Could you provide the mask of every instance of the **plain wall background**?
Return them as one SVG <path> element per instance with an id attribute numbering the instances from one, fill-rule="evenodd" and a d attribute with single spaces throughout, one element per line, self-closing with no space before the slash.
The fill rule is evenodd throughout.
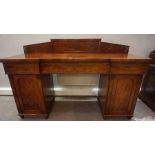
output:
<path id="1" fill-rule="evenodd" d="M 153 34 L 90 34 L 92 35 L 86 34 L 58 34 L 60 35 L 54 34 L 32 34 L 34 35 L 28 34 L 17 34 L 9 35 L 1 34 L 0 37 L 0 58 L 21 54 L 23 54 L 23 45 L 31 44 L 36 43 L 46 42 L 53 38 L 102 38 L 102 41 L 123 44 L 131 46 L 130 47 L 129 53 L 141 56 L 148 57 L 149 53 L 154 50 L 155 50 L 155 35 Z M 10 88 L 10 85 L 7 77 L 4 72 L 4 70 L 2 64 L 0 64 L 0 95 L 6 94 L 5 95 L 12 93 L 10 92 L 8 88 Z M 92 89 L 96 87 L 96 85 L 93 85 L 93 88 L 91 85 L 90 87 L 86 86 L 80 87 L 76 86 L 72 87 L 71 91 L 60 92 L 58 93 L 63 95 L 63 94 L 67 92 L 68 94 L 72 94 L 73 92 L 76 94 L 85 94 L 87 95 L 92 93 L 91 90 Z M 82 80 L 81 77 L 79 79 L 74 76 L 70 79 L 71 85 L 74 80 L 74 82 L 75 84 L 79 82 L 78 80 Z M 89 81 L 94 81 L 94 78 L 97 78 L 97 76 L 86 76 L 88 77 L 83 77 L 83 80 L 89 79 Z M 67 77 L 64 77 L 63 81 L 67 80 Z"/>

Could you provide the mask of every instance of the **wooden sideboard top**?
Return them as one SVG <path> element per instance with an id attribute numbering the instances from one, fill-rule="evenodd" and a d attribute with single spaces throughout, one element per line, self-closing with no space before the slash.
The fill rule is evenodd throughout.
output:
<path id="1" fill-rule="evenodd" d="M 58 62 L 65 61 L 71 62 L 78 61 L 80 62 L 81 61 L 87 62 L 85 61 L 96 61 L 96 62 L 109 60 L 113 62 L 119 62 L 119 61 L 123 62 L 128 61 L 146 62 L 150 62 L 150 58 L 145 58 L 138 56 L 137 56 L 130 54 L 116 53 L 118 54 L 111 53 L 107 54 L 109 53 L 49 53 L 51 54 L 46 53 L 42 53 L 38 54 L 39 53 L 36 53 L 32 54 L 26 54 L 28 55 L 23 54 L 6 58 L 0 59 L 0 62 L 31 62 L 48 61 L 54 61 Z"/>
<path id="2" fill-rule="evenodd" d="M 149 58 L 145 58 L 128 54 L 129 48 L 129 46 L 125 45 L 115 44 L 113 43 L 101 42 L 101 39 L 53 39 L 49 42 L 41 43 L 28 45 L 24 46 L 24 54 L 11 57 L 7 58 L 0 59 L 0 62 L 42 62 L 46 61 L 55 62 L 85 62 L 97 62 L 101 61 L 122 62 L 149 62 L 150 60 Z"/>

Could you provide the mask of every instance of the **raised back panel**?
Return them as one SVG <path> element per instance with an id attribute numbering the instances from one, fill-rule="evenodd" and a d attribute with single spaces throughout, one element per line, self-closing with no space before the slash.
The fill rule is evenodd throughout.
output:
<path id="1" fill-rule="evenodd" d="M 99 50 L 101 39 L 52 39 L 51 42 L 52 42 L 52 46 L 53 52 L 61 52 L 59 53 L 68 52 L 98 52 Z"/>
<path id="2" fill-rule="evenodd" d="M 41 43 L 37 44 L 27 45 L 22 48 L 24 48 L 24 52 L 25 54 L 38 53 L 50 53 L 52 50 L 52 46 L 51 42 L 47 42 L 45 43 Z"/>
<path id="3" fill-rule="evenodd" d="M 47 42 L 43 43 L 28 45 L 24 46 L 24 52 L 25 54 L 38 53 L 63 53 L 68 52 L 72 53 L 81 52 L 91 52 L 112 53 L 128 53 L 129 49 L 129 46 L 117 44 L 109 43 L 105 42 L 101 42 L 101 39 L 52 39 L 51 42 Z"/>
<path id="4" fill-rule="evenodd" d="M 105 42 L 101 42 L 100 48 L 100 52 L 107 53 L 126 53 L 127 54 L 129 50 L 129 46 L 117 44 L 109 43 Z"/>

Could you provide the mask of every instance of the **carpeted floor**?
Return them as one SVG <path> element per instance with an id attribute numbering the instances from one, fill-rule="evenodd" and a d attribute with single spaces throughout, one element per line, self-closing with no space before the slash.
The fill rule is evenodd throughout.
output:
<path id="1" fill-rule="evenodd" d="M 27 118 L 23 120 L 27 121 L 35 120 L 58 121 L 101 121 L 103 120 L 99 107 L 97 103 L 94 99 L 89 100 L 89 102 L 87 98 L 85 102 L 82 99 L 81 101 L 77 100 L 73 101 L 72 99 L 64 99 L 58 98 L 55 103 L 53 107 L 52 111 L 48 119 L 36 118 Z M 17 114 L 18 114 L 15 103 L 14 98 L 11 96 L 0 96 L 0 120 L 3 121 L 18 121 L 22 120 Z M 134 118 L 137 118 L 132 120 L 139 120 L 144 117 L 147 117 L 147 120 L 150 120 L 155 117 L 155 113 L 143 103 L 139 100 L 138 100 L 134 114 Z"/>

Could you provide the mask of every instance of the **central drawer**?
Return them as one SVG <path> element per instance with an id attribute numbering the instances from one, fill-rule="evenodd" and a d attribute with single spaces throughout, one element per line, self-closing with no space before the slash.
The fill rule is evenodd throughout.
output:
<path id="1" fill-rule="evenodd" d="M 120 63 L 112 63 L 111 66 L 111 73 L 114 74 L 144 74 L 147 69 L 148 64 L 144 63 L 132 62 L 133 63 L 129 62 L 123 62 L 125 63 L 118 62 Z"/>
<path id="2" fill-rule="evenodd" d="M 72 63 L 66 62 L 56 63 L 58 62 L 44 62 L 40 64 L 40 72 L 45 74 L 50 73 L 76 73 L 74 74 L 79 73 L 91 73 L 95 74 L 99 73 L 108 74 L 109 72 L 110 66 L 108 62 L 98 62 L 100 63 L 96 62 L 92 63 L 88 62 L 79 62 L 81 63 L 76 62 Z"/>
<path id="3" fill-rule="evenodd" d="M 38 63 L 22 62 L 23 63 L 17 62 L 10 62 L 8 63 L 4 63 L 5 72 L 8 74 L 40 74 L 39 68 L 39 64 Z"/>

